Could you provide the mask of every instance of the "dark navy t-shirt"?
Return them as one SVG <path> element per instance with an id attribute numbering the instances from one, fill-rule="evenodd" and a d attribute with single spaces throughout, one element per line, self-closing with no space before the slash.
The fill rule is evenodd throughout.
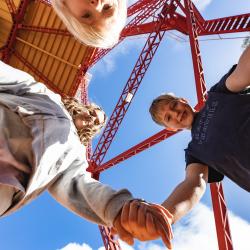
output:
<path id="1" fill-rule="evenodd" d="M 186 164 L 188 165 L 192 163 L 201 163 L 209 167 L 209 176 L 208 180 L 210 183 L 221 181 L 225 175 L 244 189 L 250 192 L 250 107 L 250 94 L 247 90 L 239 93 L 234 93 L 228 90 L 225 84 L 227 78 L 234 70 L 236 66 L 235 64 L 228 73 L 222 77 L 220 81 L 209 90 L 208 94 L 208 98 L 203 108 L 195 116 L 191 131 L 192 139 L 185 151 L 186 155 Z"/>

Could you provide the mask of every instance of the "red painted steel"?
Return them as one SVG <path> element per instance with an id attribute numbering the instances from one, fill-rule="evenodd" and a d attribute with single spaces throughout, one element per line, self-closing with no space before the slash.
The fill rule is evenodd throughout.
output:
<path id="1" fill-rule="evenodd" d="M 231 236 L 228 217 L 226 204 L 225 201 L 223 190 L 222 183 L 212 183 L 211 185 L 210 183 L 210 188 L 211 194 L 214 213 L 218 242 L 219 249 L 222 250 L 233 250 L 233 244 Z"/>
<path id="2" fill-rule="evenodd" d="M 99 227 L 104 244 L 106 250 L 121 250 L 121 248 L 118 241 L 116 240 L 114 240 L 114 238 L 111 233 L 109 228 L 101 226 L 99 226 Z"/>
<path id="3" fill-rule="evenodd" d="M 160 15 L 159 20 L 159 24 L 158 29 L 155 33 L 151 33 L 148 38 L 144 47 L 137 61 L 128 81 L 124 88 L 122 93 L 110 118 L 100 139 L 91 159 L 95 164 L 100 165 L 107 151 L 110 146 L 113 139 L 130 105 L 131 101 L 126 100 L 129 94 L 133 98 L 136 93 L 139 86 L 152 60 L 154 55 L 156 52 L 165 33 L 165 31 L 161 31 L 161 25 L 164 20 Z M 92 166 L 89 167 L 92 168 Z"/>
<path id="4" fill-rule="evenodd" d="M 193 6 L 190 0 L 184 0 L 186 11 L 187 20 L 189 31 L 190 44 L 191 48 L 193 63 L 196 85 L 197 96 L 198 100 L 198 106 L 197 104 L 198 111 L 202 107 L 205 101 L 207 96 L 206 87 L 204 79 L 202 63 L 200 53 L 198 38 L 198 28 L 196 25 L 196 19 L 194 13 Z M 233 250 L 233 246 L 232 243 L 228 217 L 227 214 L 227 210 L 226 203 L 224 197 L 222 185 L 221 183 L 211 184 L 211 193 L 214 210 L 215 221 L 216 225 L 216 229 L 218 241 L 218 245 L 220 250 Z"/>
<path id="5" fill-rule="evenodd" d="M 129 29 L 134 27 L 144 22 L 150 17 L 154 15 L 155 15 L 155 13 L 161 9 L 166 1 L 167 0 L 161 1 L 163 0 L 152 0 L 149 2 L 151 3 L 147 5 L 126 25 L 125 29 L 129 32 Z M 99 49 L 96 53 L 91 62 L 90 68 L 92 66 L 110 51 L 112 50 L 110 49 Z M 122 34 L 120 40 L 118 44 L 123 41 L 124 37 L 123 38 Z"/>
<path id="6" fill-rule="evenodd" d="M 141 152 L 158 143 L 176 134 L 178 132 L 169 131 L 165 129 L 163 129 L 163 130 L 150 137 L 138 144 L 132 147 L 126 151 L 121 154 L 120 154 L 107 162 L 99 166 L 94 169 L 94 173 L 98 172 L 99 173 L 133 156 Z"/>
<path id="7" fill-rule="evenodd" d="M 196 107 L 198 108 L 198 110 L 202 107 L 206 99 L 207 95 L 202 64 L 200 51 L 198 39 L 198 32 L 197 34 L 198 27 L 196 24 L 196 20 L 194 12 L 193 7 L 190 0 L 184 0 L 185 4 L 186 10 L 185 8 L 186 14 L 187 24 L 189 32 L 191 51 L 193 63 L 194 72 L 196 87 L 198 103 Z"/>
<path id="8" fill-rule="evenodd" d="M 96 49 L 91 47 L 87 47 L 85 53 L 83 61 L 77 73 L 74 82 L 73 80 L 74 84 L 71 88 L 69 92 L 70 97 L 71 96 L 74 96 L 82 80 L 82 78 L 86 73 L 88 70 L 90 66 L 90 64 L 92 60 L 92 58 L 95 54 Z"/>
<path id="9" fill-rule="evenodd" d="M 62 91 L 61 91 L 57 88 L 56 88 L 54 84 L 49 81 L 46 76 L 45 76 L 39 71 L 31 64 L 21 55 L 16 51 L 13 51 L 13 54 L 28 68 L 34 73 L 34 75 L 38 76 L 43 82 L 45 84 L 52 90 L 57 93 L 63 95 Z"/>
<path id="10" fill-rule="evenodd" d="M 37 26 L 33 26 L 21 24 L 19 24 L 18 27 L 19 30 L 24 30 L 38 32 L 46 33 L 51 34 L 66 36 L 72 36 L 71 33 L 70 33 L 66 30 L 61 29 L 49 28 Z"/>
<path id="11" fill-rule="evenodd" d="M 6 47 L 3 54 L 2 59 L 5 63 L 9 63 L 9 59 L 13 50 L 15 42 L 18 29 L 18 24 L 22 22 L 25 12 L 26 9 L 29 3 L 29 0 L 21 0 L 19 6 L 18 10 L 16 12 L 13 25 L 9 35 L 6 43 Z"/>
<path id="12" fill-rule="evenodd" d="M 250 31 L 250 13 L 245 14 L 209 20 L 205 20 L 190 0 L 184 0 L 185 6 L 182 1 L 174 0 L 140 0 L 128 8 L 128 16 L 136 15 L 124 29 L 121 36 L 121 41 L 128 36 L 150 33 L 149 37 L 130 77 L 115 108 L 104 132 L 92 157 L 89 169 L 93 171 L 93 177 L 98 179 L 100 172 L 105 170 L 126 159 L 140 152 L 173 135 L 173 132 L 161 131 L 105 163 L 101 165 L 105 155 L 131 103 L 126 101 L 128 94 L 134 96 L 153 58 L 166 30 L 173 29 L 177 30 L 184 34 L 189 35 L 195 75 L 198 102 L 197 109 L 201 108 L 206 98 L 206 88 L 205 84 L 198 40 L 198 36 L 229 33 Z M 70 35 L 68 31 L 59 29 L 53 29 L 37 26 L 31 26 L 23 25 L 22 22 L 29 0 L 22 0 L 17 11 L 15 8 L 13 0 L 6 0 L 10 12 L 13 17 L 15 12 L 14 23 L 7 42 L 5 46 L 1 48 L 2 58 L 7 63 L 12 53 L 30 69 L 36 75 L 42 79 L 44 83 L 57 93 L 61 92 L 40 72 L 35 68 L 21 55 L 14 50 L 14 46 L 17 32 L 20 29 L 60 35 L 66 36 Z M 233 249 L 228 220 L 227 215 L 227 210 L 223 193 L 222 183 L 211 185 L 211 189 L 219 248 L 221 250 L 229 250 Z M 86 53 L 87 60 L 85 59 L 78 71 L 74 85 L 70 91 L 70 95 L 74 95 L 87 70 L 105 55 L 107 54 L 109 50 L 97 50 L 90 47 Z M 108 228 L 100 227 L 100 229 L 106 250 L 120 249 L 119 244 L 113 240 Z M 185 17 L 176 12 L 177 5 L 186 15 Z M 50 0 L 36 0 L 50 6 Z"/>
<path id="13" fill-rule="evenodd" d="M 200 35 L 204 35 L 223 34 L 228 33 L 245 32 L 250 31 L 250 13 L 239 15 L 227 17 L 215 19 L 205 21 L 204 24 L 204 32 L 200 31 Z"/>
<path id="14" fill-rule="evenodd" d="M 105 249 L 114 250 L 121 250 L 120 244 L 119 243 L 117 239 L 116 241 L 111 233 L 111 230 L 107 227 L 101 226 L 100 224 L 99 228 L 103 241 L 105 248 Z M 89 79 L 85 76 L 87 75 L 83 75 L 81 79 L 80 92 L 81 103 L 87 104 L 89 103 L 88 96 L 88 89 Z M 90 142 L 87 147 L 87 160 L 89 161 L 92 151 L 92 146 Z M 97 180 L 99 180 L 99 174 L 92 173 L 92 177 Z"/>

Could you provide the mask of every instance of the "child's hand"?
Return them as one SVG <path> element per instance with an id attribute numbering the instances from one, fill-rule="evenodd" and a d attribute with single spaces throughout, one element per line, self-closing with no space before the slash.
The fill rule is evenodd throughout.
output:
<path id="1" fill-rule="evenodd" d="M 126 242 L 131 245 L 134 243 L 133 238 L 139 239 L 141 241 L 153 240 L 161 237 L 167 247 L 170 249 L 172 248 L 171 244 L 171 240 L 173 236 L 171 227 L 172 215 L 163 207 L 159 205 L 153 204 L 148 203 L 140 200 L 133 200 L 125 203 L 120 214 L 117 217 L 114 224 L 114 228 L 122 240 Z"/>

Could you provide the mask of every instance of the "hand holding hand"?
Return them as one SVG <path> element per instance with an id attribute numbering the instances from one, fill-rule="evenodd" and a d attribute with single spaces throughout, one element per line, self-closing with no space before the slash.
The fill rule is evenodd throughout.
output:
<path id="1" fill-rule="evenodd" d="M 117 217 L 115 221 L 114 226 L 113 232 L 116 231 L 122 240 L 126 242 L 131 245 L 133 244 L 133 238 L 137 238 L 141 241 L 153 240 L 161 237 L 166 246 L 170 249 L 172 248 L 171 244 L 171 240 L 173 237 L 171 226 L 172 219 L 172 215 L 165 208 L 160 205 L 149 203 L 139 200 L 134 200 L 125 203 L 120 214 Z"/>

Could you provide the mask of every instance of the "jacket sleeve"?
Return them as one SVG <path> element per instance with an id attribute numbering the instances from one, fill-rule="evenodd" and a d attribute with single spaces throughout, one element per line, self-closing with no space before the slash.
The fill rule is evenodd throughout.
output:
<path id="1" fill-rule="evenodd" d="M 75 213 L 82 217 L 95 223 L 100 224 L 107 226 L 112 226 L 114 220 L 123 206 L 125 202 L 133 198 L 131 194 L 128 190 L 124 189 L 117 191 L 113 190 L 110 186 L 103 184 L 91 178 L 90 174 L 86 172 L 82 166 L 80 167 L 65 171 L 49 188 L 49 191 L 56 200 L 64 206 Z"/>
<path id="2" fill-rule="evenodd" d="M 45 93 L 49 91 L 45 85 L 36 81 L 35 80 L 32 76 L 25 72 L 12 67 L 11 66 L 4 63 L 4 62 L 0 61 L 0 92 L 2 92 L 15 95 L 23 95 L 27 93 Z"/>

